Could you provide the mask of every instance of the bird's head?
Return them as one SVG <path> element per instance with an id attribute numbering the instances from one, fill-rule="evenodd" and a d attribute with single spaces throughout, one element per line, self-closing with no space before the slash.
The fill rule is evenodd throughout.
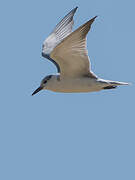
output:
<path id="1" fill-rule="evenodd" d="M 46 86 L 48 82 L 52 77 L 54 75 L 49 75 L 44 78 L 43 79 L 40 84 L 40 85 L 32 94 L 32 96 L 39 92 L 40 91 L 47 88 L 46 87 Z"/>

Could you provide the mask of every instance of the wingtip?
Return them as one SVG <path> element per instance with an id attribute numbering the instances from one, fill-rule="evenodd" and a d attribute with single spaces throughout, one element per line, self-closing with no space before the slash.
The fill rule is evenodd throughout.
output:
<path id="1" fill-rule="evenodd" d="M 98 16 L 96 16 L 94 17 L 85 23 L 86 24 L 90 24 L 91 25 Z"/>
<path id="2" fill-rule="evenodd" d="M 88 21 L 93 23 L 94 21 L 94 20 L 99 16 L 97 16 L 93 17 L 93 18 Z"/>
<path id="3" fill-rule="evenodd" d="M 76 6 L 72 11 L 75 13 L 78 8 L 78 6 Z"/>
<path id="4" fill-rule="evenodd" d="M 72 14 L 74 15 L 76 11 L 78 8 L 78 6 L 77 6 L 71 10 L 67 15 Z"/>
<path id="5" fill-rule="evenodd" d="M 96 16 L 92 18 L 94 20 L 98 17 L 97 14 Z"/>

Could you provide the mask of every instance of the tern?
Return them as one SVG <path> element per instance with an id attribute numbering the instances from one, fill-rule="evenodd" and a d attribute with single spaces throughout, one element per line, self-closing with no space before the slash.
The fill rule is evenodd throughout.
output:
<path id="1" fill-rule="evenodd" d="M 92 72 L 88 55 L 86 44 L 86 36 L 90 29 L 92 24 L 97 16 L 96 16 L 88 21 L 72 33 L 72 29 L 74 22 L 73 17 L 78 7 L 77 7 L 72 10 L 57 24 L 55 28 L 49 36 L 43 43 L 42 50 L 42 56 L 48 59 L 56 65 L 58 73 L 55 75 L 49 75 L 44 78 L 41 82 L 40 86 L 34 91 L 32 95 L 37 93 L 42 90 L 50 90 L 56 92 L 71 93 L 76 92 L 74 93 L 81 92 L 91 92 L 103 90 L 108 89 L 113 89 L 120 85 L 128 85 L 128 83 L 116 81 L 106 80 L 100 78 Z"/>

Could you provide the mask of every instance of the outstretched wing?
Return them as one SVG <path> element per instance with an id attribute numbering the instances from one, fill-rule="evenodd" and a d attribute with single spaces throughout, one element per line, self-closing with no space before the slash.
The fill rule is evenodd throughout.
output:
<path id="1" fill-rule="evenodd" d="M 53 49 L 65 38 L 72 32 L 72 28 L 74 23 L 73 18 L 74 15 L 78 7 L 77 7 L 72 10 L 58 23 L 53 31 L 45 41 L 44 41 L 42 49 L 42 56 L 50 60 L 57 66 L 58 72 L 60 71 L 59 65 L 55 62 L 54 61 L 54 60 L 49 57 L 51 56 L 49 56 Z"/>
<path id="2" fill-rule="evenodd" d="M 96 16 L 90 20 L 76 30 L 67 37 L 59 44 L 54 48 L 50 55 L 51 58 L 58 64 L 60 68 L 61 76 L 71 77 L 88 76 L 93 77 L 91 78 L 96 78 L 96 77 L 92 71 L 90 71 L 90 63 L 87 50 L 86 47 L 86 36 L 88 32 L 90 29 L 91 25 L 94 21 L 97 16 Z"/>

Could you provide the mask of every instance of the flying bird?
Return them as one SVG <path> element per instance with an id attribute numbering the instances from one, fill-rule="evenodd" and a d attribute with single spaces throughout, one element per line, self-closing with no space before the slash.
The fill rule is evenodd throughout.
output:
<path id="1" fill-rule="evenodd" d="M 55 28 L 49 36 L 44 42 L 42 48 L 42 57 L 46 58 L 56 65 L 58 73 L 55 75 L 49 75 L 44 78 L 41 82 L 40 86 L 34 91 L 32 96 L 41 90 L 50 90 L 56 92 L 72 93 L 75 92 L 91 92 L 98 91 L 106 89 L 113 89 L 120 85 L 128 85 L 128 83 L 116 81 L 106 80 L 100 78 L 92 72 L 90 62 L 86 45 L 86 36 L 90 29 L 92 24 L 97 16 L 94 17 L 81 26 L 76 30 L 72 33 L 72 29 L 74 22 L 73 17 L 78 7 L 77 7 L 72 10 L 57 24 Z"/>

